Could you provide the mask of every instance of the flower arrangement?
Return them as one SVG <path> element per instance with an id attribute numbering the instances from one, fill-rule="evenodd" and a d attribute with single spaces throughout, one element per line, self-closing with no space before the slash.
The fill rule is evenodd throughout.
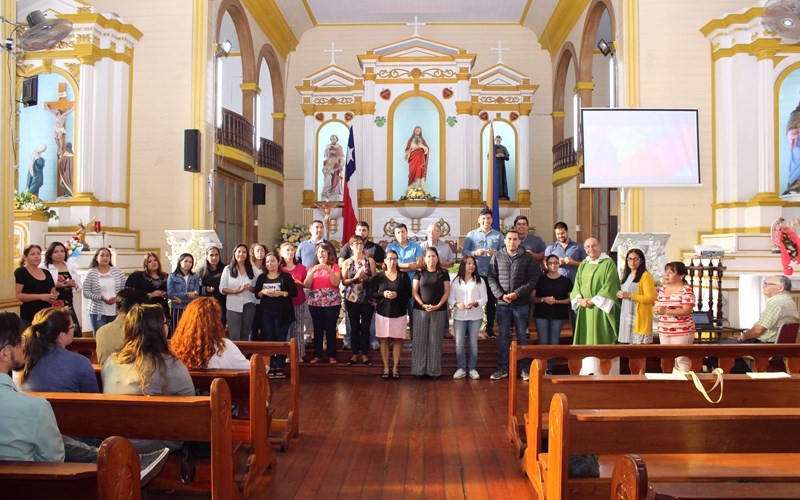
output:
<path id="1" fill-rule="evenodd" d="M 279 243 L 286 242 L 290 242 L 297 248 L 302 241 L 310 237 L 310 232 L 302 225 L 292 223 L 280 227 L 278 233 L 278 239 Z"/>
<path id="2" fill-rule="evenodd" d="M 424 189 L 416 188 L 409 188 L 404 195 L 399 198 L 403 201 L 408 200 L 433 201 L 437 201 L 438 198 L 428 193 Z"/>
<path id="3" fill-rule="evenodd" d="M 59 219 L 57 213 L 45 202 L 39 199 L 37 196 L 26 190 L 20 193 L 16 191 L 14 193 L 14 206 L 15 210 L 20 210 L 37 211 L 41 212 L 49 218 L 47 219 Z"/>
<path id="4" fill-rule="evenodd" d="M 76 234 L 64 242 L 66 248 L 68 253 L 67 258 L 77 258 L 80 254 L 84 247 L 84 246 L 80 239 Z"/>

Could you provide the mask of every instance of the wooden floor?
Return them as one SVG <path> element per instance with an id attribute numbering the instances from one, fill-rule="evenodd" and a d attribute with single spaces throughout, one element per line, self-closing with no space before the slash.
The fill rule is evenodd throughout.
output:
<path id="1" fill-rule="evenodd" d="M 439 380 L 413 379 L 401 365 L 401 379 L 386 381 L 380 378 L 378 362 L 375 367 L 354 369 L 344 364 L 323 367 L 304 364 L 301 370 L 301 433 L 285 453 L 279 453 L 275 482 L 256 498 L 289 499 L 345 498 L 350 499 L 487 499 L 491 498 L 530 499 L 536 497 L 529 482 L 522 474 L 513 446 L 505 437 L 505 413 L 507 409 L 507 380 L 491 381 L 482 369 L 482 380 L 452 380 L 452 372 L 445 372 Z M 284 408 L 285 381 L 272 381 L 275 407 Z M 205 497 L 150 493 L 149 499 Z"/>

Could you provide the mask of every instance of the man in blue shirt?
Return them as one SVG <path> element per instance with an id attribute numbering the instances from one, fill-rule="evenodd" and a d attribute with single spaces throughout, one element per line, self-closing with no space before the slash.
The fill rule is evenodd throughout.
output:
<path id="1" fill-rule="evenodd" d="M 395 241 L 388 244 L 386 250 L 394 250 L 398 255 L 398 268 L 406 272 L 412 281 L 415 273 L 422 265 L 421 260 L 423 256 L 423 251 L 419 243 L 409 240 L 407 226 L 402 223 L 397 223 L 394 230 Z M 408 304 L 409 329 L 412 327 L 412 318 L 413 298 L 410 298 Z"/>
<path id="2" fill-rule="evenodd" d="M 317 245 L 322 242 L 330 243 L 323 238 L 323 222 L 319 220 L 314 220 L 309 227 L 310 237 L 299 244 L 297 251 L 297 258 L 308 270 L 317 263 L 315 254 Z"/>
<path id="3" fill-rule="evenodd" d="M 554 227 L 556 241 L 545 250 L 545 257 L 551 255 L 555 255 L 559 257 L 560 263 L 559 273 L 568 278 L 574 283 L 578 267 L 587 256 L 583 246 L 569 238 L 567 223 L 561 222 L 557 222 Z"/>
<path id="4" fill-rule="evenodd" d="M 543 239 L 537 235 L 533 234 L 529 234 L 529 222 L 527 217 L 523 215 L 518 215 L 514 221 L 514 228 L 519 234 L 521 239 L 519 247 L 528 252 L 539 265 L 544 261 L 545 255 L 546 245 Z"/>
<path id="5" fill-rule="evenodd" d="M 489 266 L 492 256 L 503 247 L 503 236 L 499 231 L 492 229 L 492 211 L 486 206 L 479 213 L 478 221 L 479 227 L 470 231 L 465 238 L 462 251 L 462 256 L 473 256 L 476 261 L 479 273 L 487 287 L 488 302 L 486 308 L 486 335 L 491 338 L 495 337 L 494 330 L 496 311 L 496 299 L 489 288 L 487 279 Z"/>

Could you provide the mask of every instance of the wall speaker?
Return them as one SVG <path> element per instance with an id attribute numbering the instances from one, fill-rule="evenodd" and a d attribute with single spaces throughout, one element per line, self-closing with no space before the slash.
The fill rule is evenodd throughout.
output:
<path id="1" fill-rule="evenodd" d="M 25 107 L 33 106 L 37 105 L 38 99 L 38 74 L 36 76 L 25 78 L 22 83 L 22 94 L 21 101 Z"/>
<path id="2" fill-rule="evenodd" d="M 184 170 L 188 172 L 200 172 L 200 131 L 197 129 L 186 129 L 184 136 Z"/>
<path id="3" fill-rule="evenodd" d="M 253 205 L 266 205 L 266 185 L 262 183 L 253 183 Z"/>

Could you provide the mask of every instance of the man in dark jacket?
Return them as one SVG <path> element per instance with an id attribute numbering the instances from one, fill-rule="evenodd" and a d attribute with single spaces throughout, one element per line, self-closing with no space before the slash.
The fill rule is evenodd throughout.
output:
<path id="1" fill-rule="evenodd" d="M 516 230 L 511 229 L 505 236 L 505 247 L 493 256 L 489 266 L 488 281 L 491 292 L 497 299 L 497 318 L 499 329 L 499 345 L 497 369 L 490 377 L 493 381 L 508 377 L 508 361 L 512 321 L 514 325 L 519 345 L 527 345 L 527 332 L 531 290 L 535 288 L 541 273 L 541 267 L 528 252 L 520 249 L 520 237 Z M 520 365 L 523 380 L 527 380 L 529 375 L 529 360 L 522 359 Z"/>

